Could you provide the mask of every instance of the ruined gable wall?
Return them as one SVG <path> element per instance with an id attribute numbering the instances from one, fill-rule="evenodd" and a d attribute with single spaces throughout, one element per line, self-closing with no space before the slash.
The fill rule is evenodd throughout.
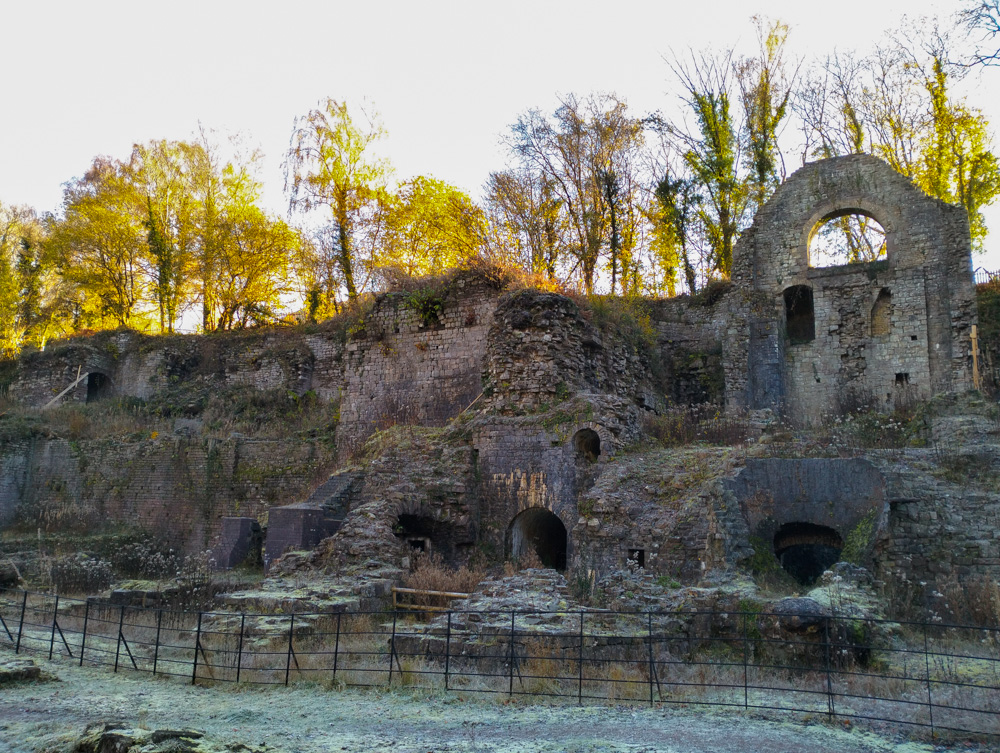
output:
<path id="1" fill-rule="evenodd" d="M 755 407 L 781 406 L 796 418 L 810 420 L 836 408 L 836 396 L 854 387 L 890 404 L 896 397 L 896 374 L 908 374 L 908 388 L 917 398 L 969 385 L 969 334 L 975 318 L 969 235 L 964 209 L 930 198 L 880 160 L 861 154 L 806 164 L 782 185 L 759 213 L 734 250 L 733 281 L 738 293 L 732 299 L 726 358 L 727 404 Z M 809 267 L 808 248 L 812 230 L 827 217 L 857 211 L 875 218 L 887 231 L 888 261 L 821 269 Z M 798 284 L 813 290 L 815 310 L 815 341 L 792 345 L 785 335 L 784 290 Z M 872 336 L 871 311 L 882 288 L 892 293 L 892 325 L 887 335 Z"/>

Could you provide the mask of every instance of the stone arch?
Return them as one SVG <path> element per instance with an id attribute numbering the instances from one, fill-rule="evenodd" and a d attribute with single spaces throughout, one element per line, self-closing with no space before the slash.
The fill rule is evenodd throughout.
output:
<path id="1" fill-rule="evenodd" d="M 86 383 L 86 393 L 85 402 L 90 403 L 108 396 L 111 391 L 111 379 L 107 374 L 97 370 L 91 370 L 87 376 Z"/>
<path id="2" fill-rule="evenodd" d="M 509 524 L 507 535 L 507 550 L 510 558 L 516 560 L 530 552 L 534 552 L 545 566 L 561 571 L 566 570 L 568 547 L 568 532 L 564 523 L 554 512 L 542 507 L 532 507 L 518 513 Z"/>
<path id="3" fill-rule="evenodd" d="M 885 233 L 886 251 L 886 260 L 893 262 L 896 245 L 896 225 L 891 218 L 890 213 L 880 204 L 864 197 L 853 196 L 829 200 L 819 205 L 809 217 L 803 227 L 800 250 L 804 255 L 808 268 L 813 266 L 810 256 L 812 245 L 816 235 L 821 227 L 830 220 L 852 215 L 860 215 L 870 218 L 879 224 Z"/>
<path id="4" fill-rule="evenodd" d="M 839 560 L 844 544 L 842 537 L 836 530 L 827 526 L 807 522 L 796 521 L 782 524 L 775 533 L 773 539 L 774 553 L 783 569 L 802 585 L 813 585 L 826 570 Z"/>
<path id="5" fill-rule="evenodd" d="M 592 463 L 597 462 L 601 454 L 601 439 L 599 434 L 594 430 L 590 428 L 582 428 L 575 433 L 572 440 L 575 453 L 577 460 Z"/>
<path id="6" fill-rule="evenodd" d="M 574 456 L 579 462 L 599 462 L 614 454 L 616 447 L 615 437 L 605 426 L 593 421 L 587 421 L 579 425 L 569 441 L 569 447 L 573 449 Z"/>

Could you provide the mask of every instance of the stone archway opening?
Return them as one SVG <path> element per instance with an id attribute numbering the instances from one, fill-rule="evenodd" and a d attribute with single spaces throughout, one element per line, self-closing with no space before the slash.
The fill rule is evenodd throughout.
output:
<path id="1" fill-rule="evenodd" d="M 573 438 L 573 445 L 577 459 L 592 463 L 597 461 L 601 453 L 601 442 L 599 434 L 591 428 L 585 428 L 576 432 Z"/>
<path id="2" fill-rule="evenodd" d="M 783 569 L 799 583 L 806 586 L 813 585 L 823 573 L 839 560 L 843 547 L 843 539 L 833 528 L 804 522 L 793 522 L 782 525 L 774 535 L 774 552 Z"/>
<path id="3" fill-rule="evenodd" d="M 865 211 L 858 209 L 844 209 L 833 213 L 822 219 L 810 233 L 809 252 L 809 266 L 816 268 L 833 267 L 851 264 L 873 262 L 887 259 L 886 233 L 882 225 Z"/>
<path id="4" fill-rule="evenodd" d="M 516 560 L 532 552 L 537 555 L 543 566 L 561 571 L 566 569 L 567 557 L 568 534 L 565 526 L 558 516 L 544 508 L 530 508 L 516 515 L 508 529 L 509 550 L 511 559 Z"/>
<path id="5" fill-rule="evenodd" d="M 87 383 L 86 402 L 89 403 L 97 400 L 107 395 L 110 389 L 110 379 L 103 373 L 91 371 L 87 376 L 86 385 Z"/>

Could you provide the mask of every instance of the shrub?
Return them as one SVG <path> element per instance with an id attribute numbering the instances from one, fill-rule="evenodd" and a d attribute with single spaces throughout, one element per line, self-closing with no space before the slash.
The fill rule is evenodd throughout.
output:
<path id="1" fill-rule="evenodd" d="M 94 558 L 82 553 L 58 558 L 52 561 L 49 574 L 52 585 L 59 592 L 95 593 L 108 587 L 112 581 L 112 567 L 108 562 Z"/>
<path id="2" fill-rule="evenodd" d="M 724 413 L 721 407 L 710 403 L 672 408 L 659 415 L 647 414 L 643 419 L 643 431 L 667 447 L 675 447 L 700 442 L 723 446 L 739 446 L 745 444 L 753 433 L 753 428 L 747 415 L 742 413 Z"/>
<path id="3" fill-rule="evenodd" d="M 456 568 L 446 564 L 440 554 L 434 553 L 427 555 L 417 552 L 412 557 L 411 571 L 403 582 L 404 587 L 419 590 L 471 593 L 486 576 L 485 570 L 464 565 Z M 412 603 L 424 606 L 444 607 L 449 605 L 449 598 L 436 596 L 413 595 Z"/>

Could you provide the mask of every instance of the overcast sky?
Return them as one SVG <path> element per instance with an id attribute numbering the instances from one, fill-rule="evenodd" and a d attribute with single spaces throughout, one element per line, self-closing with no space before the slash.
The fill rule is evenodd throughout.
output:
<path id="1" fill-rule="evenodd" d="M 789 23 L 791 48 L 798 56 L 819 56 L 837 49 L 868 49 L 905 15 L 950 15 L 958 3 L 923 0 L 842 0 L 836 4 L 781 0 L 762 0 L 757 6 L 737 0 L 593 3 L 538 0 L 488 3 L 431 1 L 246 3 L 205 0 L 166 3 L 28 0 L 4 7 L 0 67 L 4 71 L 0 117 L 0 202 L 31 205 L 41 212 L 58 210 L 64 182 L 82 174 L 98 153 L 125 159 L 136 141 L 191 138 L 199 127 L 243 134 L 264 152 L 265 203 L 272 211 L 284 213 L 282 161 L 294 119 L 328 96 L 354 103 L 367 97 L 379 110 L 390 137 L 382 147 L 401 179 L 424 173 L 451 182 L 478 198 L 487 174 L 505 164 L 499 139 L 519 113 L 532 106 L 552 111 L 559 93 L 617 92 L 638 114 L 675 107 L 676 94 L 664 57 L 689 48 L 742 46 L 748 53 L 756 41 L 750 16 L 757 13 Z M 972 104 L 982 108 L 995 126 L 1000 122 L 1000 69 L 968 80 Z M 992 240 L 993 253 L 975 263 L 1000 269 L 1000 240 Z M 988 213 L 1000 239 L 1000 208 Z"/>

